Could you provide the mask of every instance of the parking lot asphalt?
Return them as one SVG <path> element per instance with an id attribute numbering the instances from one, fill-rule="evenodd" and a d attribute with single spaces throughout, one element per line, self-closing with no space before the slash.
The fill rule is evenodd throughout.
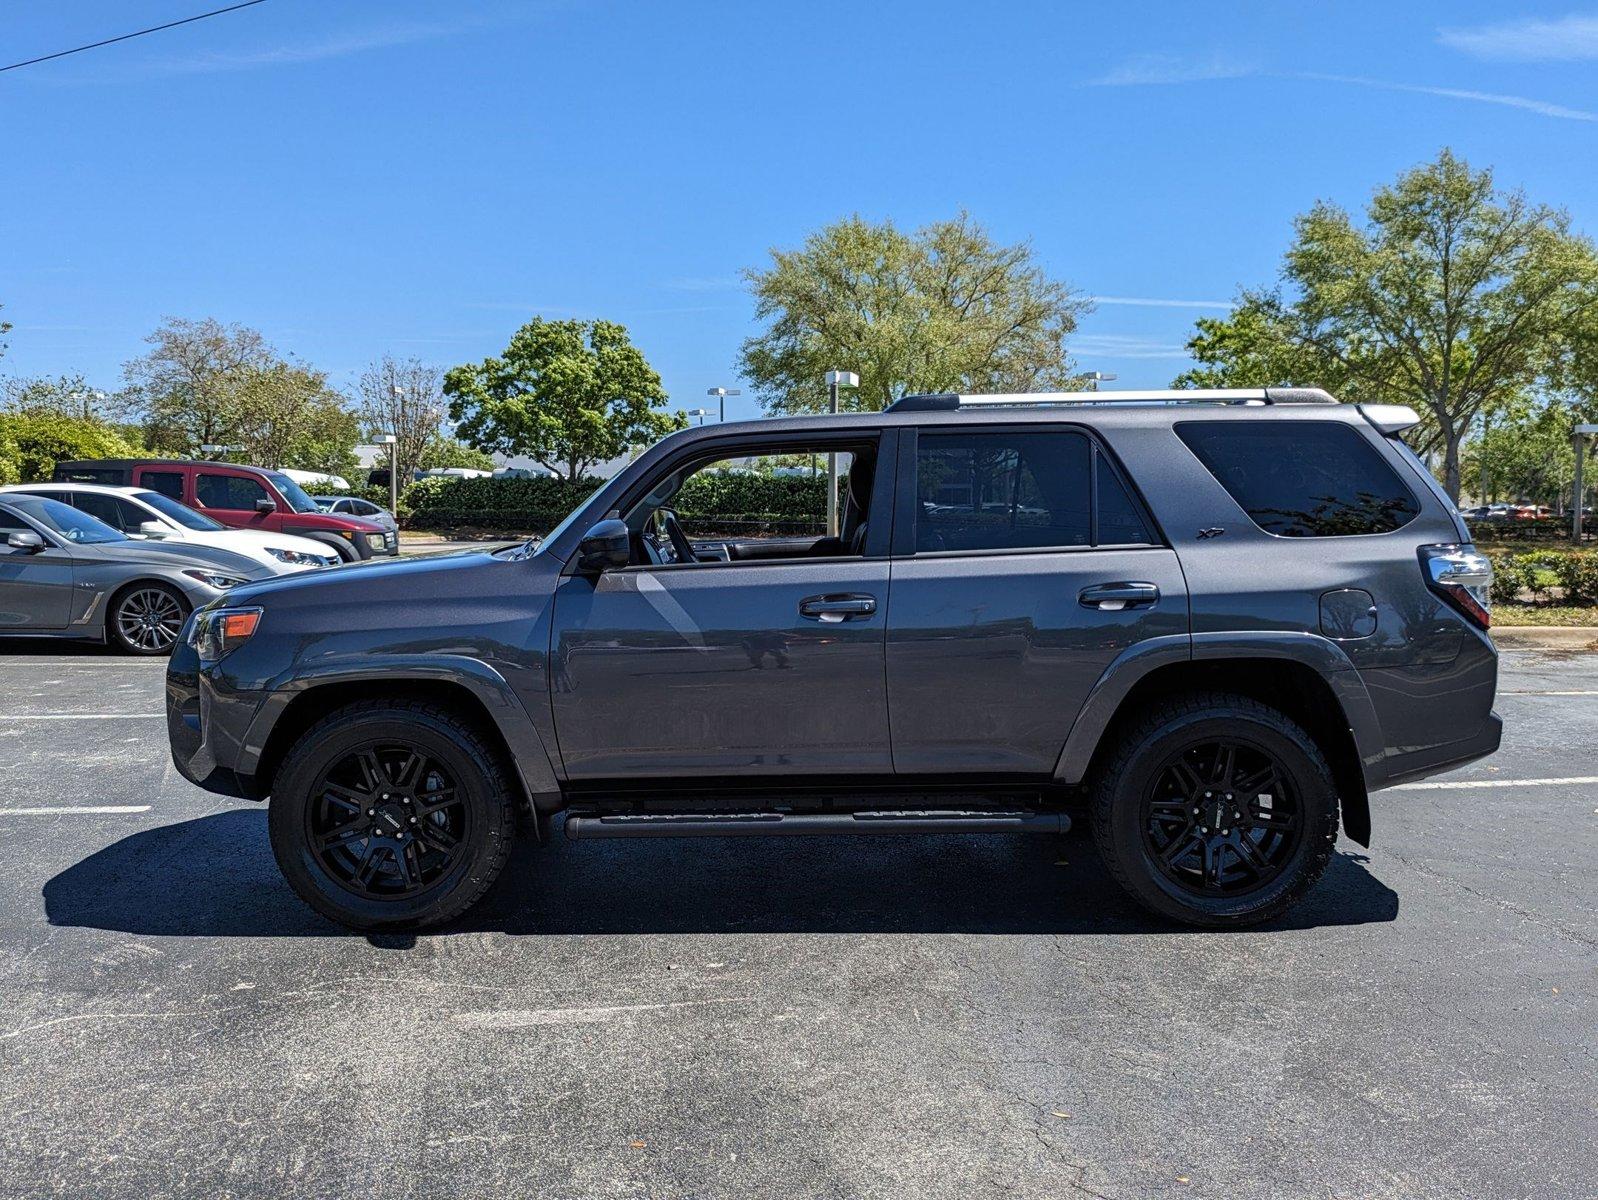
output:
<path id="1" fill-rule="evenodd" d="M 86 649 L 0 642 L 0 1196 L 1069 1197 L 1590 1197 L 1598 1194 L 1598 1007 L 1594 1000 L 1598 837 L 1598 656 L 1506 652 L 1501 680 L 1504 750 L 1447 778 L 1376 797 L 1374 849 L 1343 842 L 1327 876 L 1304 905 L 1271 927 L 1229 934 L 1179 931 L 1148 920 L 1114 889 L 1083 836 L 566 842 L 521 847 L 491 901 L 459 929 L 413 937 L 355 937 L 316 917 L 290 894 L 270 858 L 263 807 L 209 796 L 170 767 L 160 714 L 162 665 Z"/>

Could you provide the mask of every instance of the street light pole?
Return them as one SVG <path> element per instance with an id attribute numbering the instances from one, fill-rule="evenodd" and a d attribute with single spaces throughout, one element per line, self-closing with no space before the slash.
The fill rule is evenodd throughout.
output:
<path id="1" fill-rule="evenodd" d="M 393 434 L 380 434 L 375 439 L 376 445 L 388 445 L 390 454 L 390 488 L 391 502 L 390 513 L 397 518 L 397 498 L 398 494 L 397 477 L 397 437 Z"/>
<path id="2" fill-rule="evenodd" d="M 1098 391 L 1100 382 L 1112 382 L 1118 379 L 1117 374 L 1096 371 L 1086 373 L 1090 391 Z"/>
<path id="3" fill-rule="evenodd" d="M 838 521 L 837 472 L 836 452 L 828 451 L 827 536 L 837 538 L 839 531 Z M 826 373 L 825 380 L 828 386 L 830 412 L 836 415 L 839 411 L 839 388 L 859 388 L 859 376 L 852 372 L 832 370 Z"/>
<path id="4" fill-rule="evenodd" d="M 717 397 L 719 401 L 719 421 L 725 422 L 725 399 L 729 396 L 741 396 L 741 390 L 716 387 L 707 390 L 707 395 Z"/>
<path id="5" fill-rule="evenodd" d="M 705 417 L 711 414 L 711 410 L 704 408 L 697 408 L 692 410 L 688 410 L 687 415 L 691 417 L 697 417 L 699 426 L 703 426 Z"/>
<path id="6" fill-rule="evenodd" d="M 1572 539 L 1579 546 L 1583 536 L 1583 472 L 1584 462 L 1587 452 L 1587 442 L 1589 437 L 1598 436 L 1598 424 L 1580 424 L 1575 427 L 1572 437 L 1574 456 Z"/>

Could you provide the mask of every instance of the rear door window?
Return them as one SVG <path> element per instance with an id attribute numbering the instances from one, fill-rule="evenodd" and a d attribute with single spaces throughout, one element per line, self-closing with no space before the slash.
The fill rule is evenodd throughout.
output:
<path id="1" fill-rule="evenodd" d="M 139 472 L 139 485 L 181 502 L 184 498 L 184 478 L 182 472 L 170 471 L 155 471 L 146 469 Z"/>
<path id="2" fill-rule="evenodd" d="M 137 528 L 136 524 L 130 527 L 124 519 L 122 510 L 116 497 L 95 493 L 79 492 L 70 494 L 70 502 L 78 509 L 104 522 L 119 531 L 126 532 L 131 528 Z"/>
<path id="3" fill-rule="evenodd" d="M 1419 513 L 1418 501 L 1373 445 L 1351 426 L 1333 422 L 1286 420 L 1282 421 L 1206 421 L 1177 423 L 1175 431 L 1184 443 L 1261 529 L 1282 537 L 1321 537 L 1388 533 L 1409 523 Z"/>
<path id="4" fill-rule="evenodd" d="M 264 487 L 253 479 L 242 476 L 212 474 L 202 472 L 196 475 L 195 491 L 197 500 L 203 507 L 217 509 L 254 511 L 257 501 L 271 499 Z"/>

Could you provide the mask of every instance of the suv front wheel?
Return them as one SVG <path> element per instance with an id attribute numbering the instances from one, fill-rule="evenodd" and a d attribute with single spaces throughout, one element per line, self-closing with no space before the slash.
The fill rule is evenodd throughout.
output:
<path id="1" fill-rule="evenodd" d="M 1278 710 L 1247 697 L 1201 693 L 1166 701 L 1123 732 L 1092 789 L 1092 818 L 1096 844 L 1112 876 L 1136 901 L 1160 916 L 1193 925 L 1218 928 L 1258 923 L 1282 913 L 1311 888 L 1328 865 L 1338 830 L 1338 800 L 1330 768 L 1312 737 Z"/>
<path id="2" fill-rule="evenodd" d="M 269 806 L 269 832 L 274 855 L 293 890 L 312 907 L 338 923 L 360 930 L 415 928 L 443 923 L 462 914 L 486 894 L 506 862 L 515 826 L 514 794 L 499 757 L 476 729 L 447 709 L 417 702 L 371 700 L 338 710 L 308 729 L 291 748 L 276 774 Z"/>

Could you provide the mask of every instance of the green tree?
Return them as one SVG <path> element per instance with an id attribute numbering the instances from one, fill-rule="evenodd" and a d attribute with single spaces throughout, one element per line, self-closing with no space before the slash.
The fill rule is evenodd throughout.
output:
<path id="1" fill-rule="evenodd" d="M 859 373 L 860 389 L 839 401 L 851 409 L 879 410 L 908 391 L 1040 391 L 1069 386 L 1074 377 L 1065 342 L 1091 304 L 1065 284 L 1048 278 L 1028 244 L 999 245 L 964 213 L 906 234 L 890 221 L 875 224 L 855 215 L 816 232 L 796 251 L 773 250 L 770 267 L 745 271 L 765 331 L 743 344 L 739 367 L 769 411 L 784 413 L 825 411 L 829 401 L 823 375 L 834 367 Z"/>
<path id="2" fill-rule="evenodd" d="M 104 423 L 96 419 L 68 416 L 51 411 L 0 413 L 0 474 L 17 476 L 24 482 L 47 480 L 58 461 L 68 460 L 127 457 L 135 455 L 138 451 Z"/>
<path id="3" fill-rule="evenodd" d="M 0 318 L 0 339 L 12 329 L 12 324 Z M 2 340 L 0 340 L 0 357 L 3 357 L 8 347 L 7 343 Z"/>
<path id="4" fill-rule="evenodd" d="M 1501 500 L 1521 501 L 1549 505 L 1562 514 L 1570 504 L 1574 472 L 1573 430 L 1577 423 L 1598 423 L 1598 400 L 1573 400 L 1554 395 L 1528 404 L 1518 404 L 1489 423 L 1486 430 L 1465 443 L 1462 455 L 1463 486 L 1483 503 Z M 1598 483 L 1588 465 L 1586 483 Z"/>
<path id="5" fill-rule="evenodd" d="M 1477 414 L 1496 412 L 1554 384 L 1564 369 L 1572 331 L 1598 307 L 1598 258 L 1590 241 L 1571 232 L 1568 215 L 1495 188 L 1491 171 L 1476 171 L 1445 149 L 1436 161 L 1408 171 L 1373 195 L 1362 227 L 1337 206 L 1322 202 L 1298 218 L 1277 289 L 1245 292 L 1229 318 L 1201 320 L 1188 348 L 1202 366 L 1177 378 L 1176 386 L 1252 386 L 1293 383 L 1327 385 L 1344 400 L 1410 404 L 1428 418 L 1419 449 L 1441 451 L 1445 487 L 1456 500 L 1460 490 L 1460 447 Z"/>
<path id="6" fill-rule="evenodd" d="M 492 456 L 457 439 L 436 432 L 424 447 L 417 464 L 421 469 L 462 468 L 491 471 L 495 465 Z"/>
<path id="7" fill-rule="evenodd" d="M 341 394 L 328 386 L 325 373 L 304 366 L 281 361 L 245 370 L 233 385 L 237 408 L 230 440 L 241 446 L 244 461 L 267 467 L 288 467 L 346 475 L 356 469 L 353 448 L 359 437 L 359 421 Z"/>
<path id="8" fill-rule="evenodd" d="M 153 348 L 145 355 L 123 365 L 126 390 L 118 397 L 127 414 L 143 423 L 151 447 L 175 453 L 192 453 L 201 445 L 235 442 L 241 404 L 240 385 L 252 372 L 270 370 L 279 360 L 259 332 L 240 325 L 224 325 L 211 318 L 198 321 L 170 318 L 145 340 Z"/>
<path id="9" fill-rule="evenodd" d="M 395 451 L 400 477 L 409 480 L 417 468 L 424 465 L 465 465 L 423 463 L 430 445 L 441 436 L 441 428 L 449 409 L 442 391 L 442 371 L 413 357 L 402 361 L 386 354 L 382 359 L 370 364 L 359 381 L 359 413 L 369 435 L 392 434 L 396 437 Z"/>
<path id="10" fill-rule="evenodd" d="M 533 319 L 514 334 L 503 356 L 456 367 L 445 374 L 444 388 L 459 437 L 483 452 L 529 456 L 564 478 L 578 480 L 590 465 L 622 455 L 630 443 L 651 442 L 673 429 L 686 426 L 686 415 L 663 412 L 666 397 L 659 378 L 619 324 L 599 321 Z"/>

